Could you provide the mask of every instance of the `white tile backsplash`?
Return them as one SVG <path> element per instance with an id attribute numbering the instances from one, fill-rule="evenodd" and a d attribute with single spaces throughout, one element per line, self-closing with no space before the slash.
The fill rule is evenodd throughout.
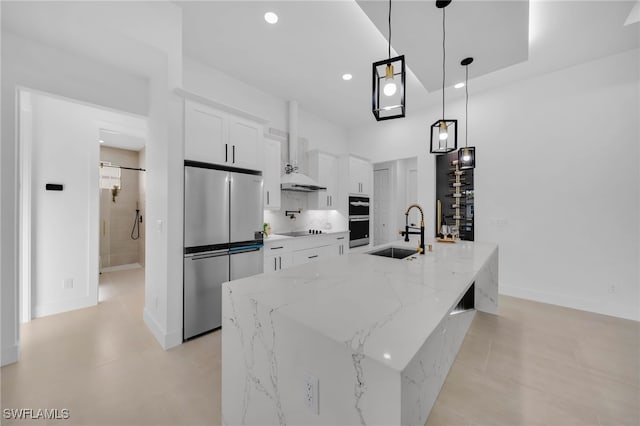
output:
<path id="1" fill-rule="evenodd" d="M 348 231 L 347 218 L 337 210 L 308 210 L 307 193 L 287 191 L 282 191 L 281 206 L 281 210 L 264 210 L 264 222 L 269 223 L 271 227 L 272 232 L 276 233 L 315 229 L 326 231 Z M 297 210 L 301 208 L 301 214 L 295 214 L 295 220 L 285 215 L 285 210 Z"/>

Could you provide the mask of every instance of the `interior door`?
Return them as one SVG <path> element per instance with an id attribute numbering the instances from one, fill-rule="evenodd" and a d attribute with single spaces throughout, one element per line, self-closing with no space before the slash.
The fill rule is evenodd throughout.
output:
<path id="1" fill-rule="evenodd" d="M 224 244 L 229 242 L 229 213 L 227 201 L 229 197 L 229 172 L 204 168 L 185 166 L 184 242 L 185 247 L 193 247 L 218 244 Z"/>
<path id="2" fill-rule="evenodd" d="M 391 241 L 390 234 L 393 230 L 392 228 L 391 217 L 389 209 L 392 204 L 391 200 L 389 176 L 389 169 L 374 170 L 374 211 L 373 215 L 374 229 L 374 245 L 380 245 Z"/>
<path id="3" fill-rule="evenodd" d="M 261 233 L 263 229 L 263 179 L 261 175 L 237 173 L 230 173 L 231 184 L 230 203 L 230 243 L 254 241 L 262 238 Z"/>
<path id="4" fill-rule="evenodd" d="M 406 194 L 407 206 L 411 204 L 417 203 L 417 169 L 411 169 L 407 171 L 407 183 L 406 187 L 407 189 Z M 421 218 L 419 211 L 416 209 L 412 209 L 409 215 L 409 223 L 419 226 Z"/>

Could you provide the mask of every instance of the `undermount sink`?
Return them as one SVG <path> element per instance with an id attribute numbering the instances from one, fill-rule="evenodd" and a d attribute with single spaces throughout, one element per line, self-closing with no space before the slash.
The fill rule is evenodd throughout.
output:
<path id="1" fill-rule="evenodd" d="M 379 250 L 366 253 L 373 255 L 387 257 L 397 259 L 403 259 L 417 253 L 416 249 L 410 249 L 395 247 L 387 247 Z"/>

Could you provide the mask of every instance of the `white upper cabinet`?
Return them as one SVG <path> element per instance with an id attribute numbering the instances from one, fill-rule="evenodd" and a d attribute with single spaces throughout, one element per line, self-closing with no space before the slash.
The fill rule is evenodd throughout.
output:
<path id="1" fill-rule="evenodd" d="M 281 176 L 280 172 L 281 164 L 281 143 L 277 141 L 269 139 L 264 139 L 264 168 L 263 172 L 264 184 L 264 209 L 270 209 L 279 210 L 281 205 L 281 197 L 280 182 Z"/>
<path id="2" fill-rule="evenodd" d="M 261 124 L 234 115 L 187 99 L 185 103 L 185 159 L 254 170 L 262 170 L 262 146 L 263 130 Z"/>
<path id="3" fill-rule="evenodd" d="M 315 180 L 322 186 L 326 187 L 327 191 L 320 191 L 309 193 L 308 200 L 308 208 L 314 210 L 331 210 L 338 209 L 338 187 L 339 183 L 338 166 L 338 160 L 335 156 L 325 153 L 317 151 L 312 151 L 308 153 L 308 168 L 309 176 Z"/>
<path id="4" fill-rule="evenodd" d="M 371 195 L 371 172 L 372 168 L 371 163 L 361 159 L 353 157 L 349 157 L 349 193 L 363 195 Z"/>
<path id="5" fill-rule="evenodd" d="M 227 147 L 225 142 L 227 139 L 227 114 L 209 107 L 187 100 L 185 103 L 185 159 L 210 163 L 225 164 L 227 156 Z"/>
<path id="6" fill-rule="evenodd" d="M 250 121 L 239 117 L 229 116 L 229 145 L 231 148 L 231 164 L 236 167 L 257 170 L 262 169 L 261 165 L 263 130 L 262 125 Z"/>

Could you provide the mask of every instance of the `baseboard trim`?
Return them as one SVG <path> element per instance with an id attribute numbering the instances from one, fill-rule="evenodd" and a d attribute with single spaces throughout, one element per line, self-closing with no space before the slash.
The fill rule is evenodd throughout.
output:
<path id="1" fill-rule="evenodd" d="M 48 303 L 33 307 L 33 318 L 38 318 L 50 315 L 91 307 L 97 305 L 97 299 L 92 297 L 88 296 L 84 297 L 60 301 Z"/>
<path id="2" fill-rule="evenodd" d="M 142 265 L 138 263 L 132 263 L 134 264 L 129 264 L 119 265 L 101 268 L 99 272 L 110 272 L 128 270 L 142 268 Z"/>
<path id="3" fill-rule="evenodd" d="M 615 317 L 636 321 L 640 321 L 640 313 L 636 312 L 629 312 L 629 308 L 612 304 L 606 304 L 601 301 L 597 301 L 585 299 L 579 299 L 565 295 L 548 293 L 537 291 L 531 289 L 499 284 L 499 293 L 505 295 L 538 302 L 554 305 Z"/>
<path id="4" fill-rule="evenodd" d="M 145 306 L 143 313 L 143 320 L 154 336 L 162 348 L 166 350 L 179 345 L 182 344 L 182 331 L 180 330 L 167 333 L 164 330 Z"/>
<path id="5" fill-rule="evenodd" d="M 0 353 L 0 366 L 4 366 L 15 363 L 18 361 L 19 352 L 19 348 L 17 344 L 14 344 L 6 348 L 2 348 L 2 350 Z"/>

